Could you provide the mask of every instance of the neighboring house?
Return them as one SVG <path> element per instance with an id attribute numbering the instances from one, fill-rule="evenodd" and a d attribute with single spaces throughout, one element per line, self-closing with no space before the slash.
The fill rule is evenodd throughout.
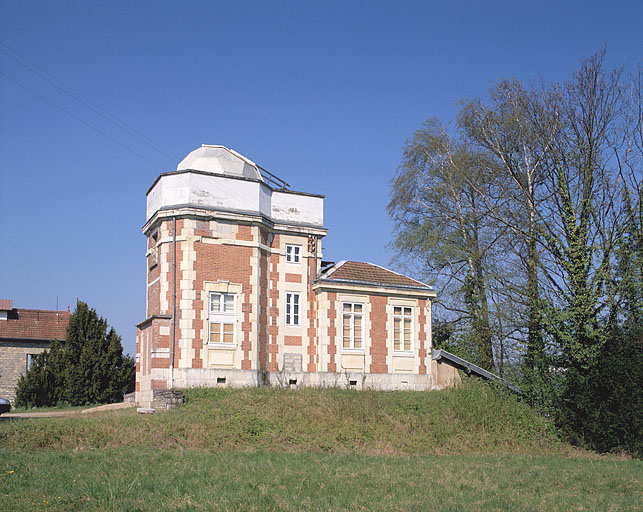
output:
<path id="1" fill-rule="evenodd" d="M 66 329 L 71 315 L 70 311 L 56 311 L 13 308 L 12 300 L 0 299 L 0 396 L 8 399 L 13 403 L 15 399 L 18 380 L 32 365 L 34 356 L 47 349 L 52 340 L 65 341 Z"/>
<path id="2" fill-rule="evenodd" d="M 195 386 L 309 385 L 383 389 L 428 389 L 453 384 L 459 377 L 452 367 L 443 367 L 431 358 L 431 300 L 437 295 L 433 287 L 370 263 L 343 261 L 335 264 L 322 261 L 321 240 L 328 233 L 323 224 L 323 196 L 289 190 L 289 185 L 238 153 L 222 146 L 203 146 L 190 153 L 173 171 L 160 174 L 147 193 L 147 216 L 143 231 L 147 238 L 147 270 L 146 319 L 138 325 L 137 346 L 136 400 L 139 405 L 152 405 L 154 391 Z"/>

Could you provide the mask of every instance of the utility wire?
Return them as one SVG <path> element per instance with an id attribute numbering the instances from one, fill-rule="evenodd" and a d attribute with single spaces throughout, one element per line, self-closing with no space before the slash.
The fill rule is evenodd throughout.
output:
<path id="1" fill-rule="evenodd" d="M 22 66 L 38 76 L 80 103 L 130 135 L 170 160 L 174 163 L 181 159 L 167 151 L 160 145 L 115 115 L 109 112 L 93 101 L 66 83 L 47 71 L 31 60 L 24 56 L 4 42 L 0 41 L 0 51 Z M 17 57 L 8 52 L 7 49 L 14 53 Z"/>
<path id="2" fill-rule="evenodd" d="M 0 74 L 15 84 L 21 87 L 52 106 L 61 111 L 104 136 L 136 155 L 158 168 L 162 168 L 163 166 L 149 159 L 140 153 L 119 141 L 115 138 L 98 128 L 94 126 L 45 97 L 1 71 Z"/>

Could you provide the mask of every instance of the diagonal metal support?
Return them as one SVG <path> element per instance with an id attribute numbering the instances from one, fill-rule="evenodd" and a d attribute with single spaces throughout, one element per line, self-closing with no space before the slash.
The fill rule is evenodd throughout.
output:
<path id="1" fill-rule="evenodd" d="M 519 388 L 508 381 L 480 367 L 442 349 L 438 350 L 432 349 L 432 359 L 441 362 L 443 362 L 461 370 L 465 371 L 470 374 L 473 373 L 485 379 L 499 382 L 518 394 L 523 394 Z"/>

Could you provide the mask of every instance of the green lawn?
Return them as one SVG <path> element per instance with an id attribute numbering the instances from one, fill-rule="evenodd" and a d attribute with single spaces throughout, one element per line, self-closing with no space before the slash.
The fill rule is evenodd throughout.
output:
<path id="1" fill-rule="evenodd" d="M 28 419 L 0 419 L 0 511 L 42 508 L 62 510 L 540 510 L 642 510 L 643 461 L 588 453 L 561 440 L 552 426 L 512 394 L 475 381 L 459 388 L 437 392 L 362 392 L 334 389 L 196 389 L 186 392 L 186 403 L 180 409 L 139 416 L 133 409 L 68 417 Z"/>
<path id="2" fill-rule="evenodd" d="M 415 457 L 351 455 L 344 456 L 320 453 L 202 452 L 191 450 L 146 450 L 142 448 L 77 451 L 40 451 L 29 454 L 0 450 L 0 501 L 3 510 L 30 510 L 34 508 L 61 510 L 420 510 L 614 510 L 638 510 L 642 508 L 643 462 L 610 458 L 581 458 L 485 455 L 454 455 Z"/>

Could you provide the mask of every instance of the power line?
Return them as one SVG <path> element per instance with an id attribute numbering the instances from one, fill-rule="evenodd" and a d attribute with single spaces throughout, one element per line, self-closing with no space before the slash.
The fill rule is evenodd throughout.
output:
<path id="1" fill-rule="evenodd" d="M 181 159 L 167 151 L 160 145 L 150 138 L 115 115 L 111 113 L 66 83 L 47 71 L 31 60 L 24 56 L 4 42 L 0 41 L 0 45 L 6 48 L 0 47 L 0 51 L 28 70 L 35 74 L 75 100 L 91 110 L 130 135 L 170 160 L 174 163 Z M 7 49 L 14 53 L 18 58 L 5 50 Z M 29 65 L 24 62 L 25 60 Z"/>
<path id="2" fill-rule="evenodd" d="M 50 100 L 1 71 L 0 74 L 15 84 L 21 87 L 52 106 L 61 111 L 102 135 L 106 137 L 122 147 L 150 163 L 156 167 L 162 168 L 163 166 L 149 159 L 140 153 L 119 141 L 115 138 L 98 128 L 94 126 Z"/>

